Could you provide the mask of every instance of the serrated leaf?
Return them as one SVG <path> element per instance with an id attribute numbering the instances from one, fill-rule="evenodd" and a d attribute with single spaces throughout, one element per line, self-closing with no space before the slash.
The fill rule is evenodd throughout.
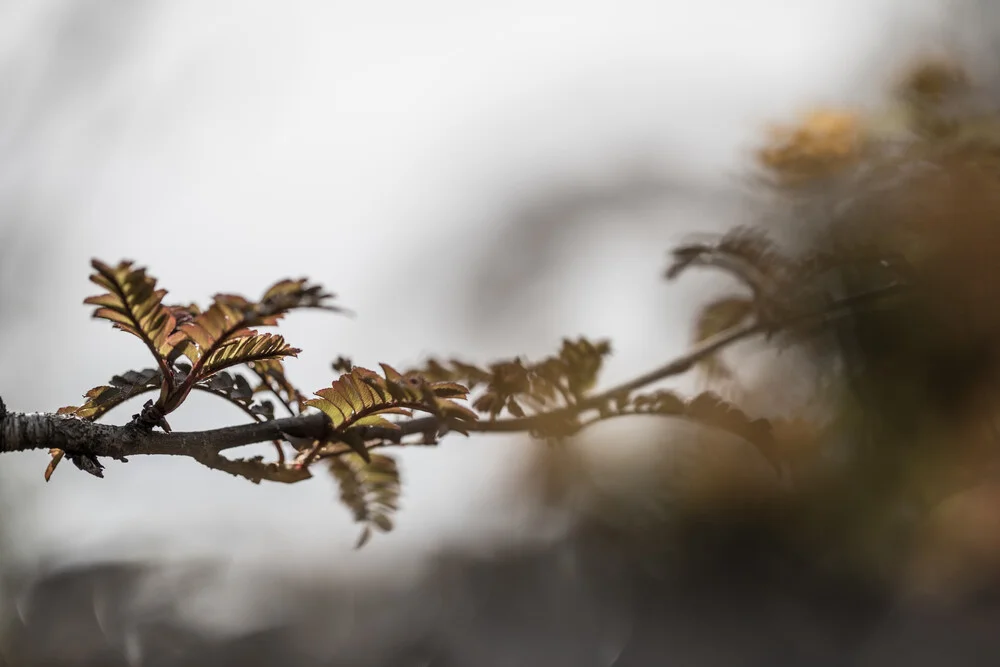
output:
<path id="1" fill-rule="evenodd" d="M 355 546 L 359 548 L 368 542 L 374 530 L 389 532 L 394 527 L 390 515 L 398 509 L 401 486 L 400 475 L 396 461 L 390 456 L 375 454 L 368 463 L 355 454 L 351 453 L 329 459 L 329 469 L 339 486 L 341 500 L 351 512 L 355 522 L 365 524 Z"/>
<path id="2" fill-rule="evenodd" d="M 200 363 L 200 376 L 204 377 L 236 365 L 265 360 L 280 359 L 289 356 L 296 356 L 301 350 L 288 346 L 281 335 L 269 334 L 257 334 L 234 340 L 218 348 L 208 356 L 202 359 Z"/>
<path id="3" fill-rule="evenodd" d="M 293 309 L 310 308 L 344 312 L 343 309 L 327 304 L 328 300 L 335 296 L 330 293 L 326 293 L 320 285 L 310 285 L 306 279 L 285 279 L 276 283 L 266 290 L 259 304 L 261 313 L 271 315 L 283 313 Z"/>
<path id="4" fill-rule="evenodd" d="M 464 425 L 478 421 L 478 414 L 472 410 L 449 399 L 437 399 L 435 402 L 435 409 L 438 414 L 447 421 L 450 429 L 468 436 L 468 431 Z"/>
<path id="5" fill-rule="evenodd" d="M 265 359 L 251 362 L 247 366 L 260 378 L 261 383 L 254 388 L 253 392 L 270 391 L 275 395 L 292 411 L 300 414 L 304 406 L 305 396 L 287 379 L 282 361 L 275 359 Z"/>
<path id="6" fill-rule="evenodd" d="M 259 421 L 268 421 L 274 419 L 274 405 L 269 401 L 256 401 L 254 391 L 245 377 L 239 374 L 233 374 L 223 371 L 195 384 L 195 388 L 212 393 L 231 402 L 236 405 Z"/>
<path id="7" fill-rule="evenodd" d="M 94 317 L 111 321 L 114 327 L 127 332 L 141 339 L 156 359 L 162 372 L 169 372 L 168 358 L 173 350 L 168 338 L 174 332 L 176 321 L 171 311 L 161 304 L 167 291 L 156 289 L 156 280 L 147 275 L 145 268 L 134 268 L 131 261 L 122 261 L 115 268 L 95 259 L 91 263 L 96 273 L 91 275 L 91 281 L 106 289 L 107 293 L 89 297 L 83 301 L 87 304 L 98 306 L 93 313 Z"/>
<path id="8" fill-rule="evenodd" d="M 58 409 L 57 414 L 69 414 L 92 421 L 100 418 L 109 411 L 133 397 L 149 392 L 159 390 L 162 383 L 162 375 L 158 369 L 145 369 L 141 371 L 130 371 L 113 377 L 108 385 L 98 386 L 88 391 L 85 395 L 86 401 L 80 406 L 69 406 Z"/>
<path id="9" fill-rule="evenodd" d="M 397 430 L 401 430 L 398 424 L 391 422 L 379 415 L 369 415 L 371 416 L 361 418 L 354 423 L 355 426 L 367 426 Z M 411 414 L 407 411 L 400 411 L 395 414 L 404 414 L 408 416 Z"/>
<path id="10" fill-rule="evenodd" d="M 367 447 L 359 439 L 351 437 L 353 427 L 372 426 L 394 428 L 393 424 L 384 419 L 384 415 L 395 414 L 410 416 L 412 409 L 439 415 L 455 430 L 463 433 L 462 422 L 476 420 L 476 414 L 453 400 L 439 396 L 438 392 L 445 396 L 464 397 L 467 392 L 457 383 L 431 383 L 414 374 L 403 375 L 390 366 L 382 364 L 385 378 L 368 369 L 356 367 L 333 382 L 331 386 L 315 392 L 316 398 L 305 401 L 305 405 L 319 409 L 328 417 L 334 437 L 347 443 L 362 457 L 368 457 Z"/>
<path id="11" fill-rule="evenodd" d="M 229 341 L 242 335 L 250 335 L 243 312 L 221 301 L 216 296 L 216 301 L 205 311 L 186 324 L 180 326 L 179 330 L 193 345 L 186 348 L 185 355 L 196 365 L 205 353 L 209 353 Z"/>
<path id="12" fill-rule="evenodd" d="M 329 387 L 319 390 L 314 394 L 319 398 L 307 400 L 305 404 L 320 410 L 326 414 L 334 431 L 342 431 L 353 426 L 366 417 L 378 414 L 410 414 L 409 408 L 420 408 L 420 395 L 408 391 L 397 397 L 390 391 L 390 384 L 396 384 L 398 392 L 399 383 L 392 383 L 370 370 L 360 367 L 354 367 L 349 373 L 345 373 Z"/>
<path id="13" fill-rule="evenodd" d="M 505 409 L 514 417 L 526 417 L 528 408 L 539 411 L 561 406 L 565 407 L 583 398 L 595 385 L 605 358 L 612 353 L 608 341 L 593 342 L 582 337 L 575 340 L 564 339 L 558 354 L 530 364 L 518 358 L 496 362 L 485 369 L 454 360 L 444 363 L 431 359 L 424 368 L 413 372 L 429 380 L 434 380 L 440 396 L 445 397 L 450 383 L 462 382 L 470 388 L 482 387 L 480 395 L 472 402 L 475 409 L 495 420 Z"/>
<path id="14" fill-rule="evenodd" d="M 335 311 L 341 310 L 325 303 L 333 295 L 324 292 L 319 285 L 310 285 L 303 279 L 280 281 L 267 290 L 260 302 L 253 302 L 240 295 L 228 294 L 217 294 L 211 306 L 203 312 L 193 313 L 191 318 L 178 326 L 178 331 L 171 339 L 172 345 L 193 363 L 195 374 L 200 380 L 219 369 L 218 362 L 232 353 L 219 354 L 233 344 L 255 345 L 261 340 L 254 327 L 275 326 L 283 316 L 292 309 L 315 308 Z M 279 359 L 284 355 L 251 355 L 239 363 Z M 245 343 L 250 338 L 257 339 L 253 344 Z"/>

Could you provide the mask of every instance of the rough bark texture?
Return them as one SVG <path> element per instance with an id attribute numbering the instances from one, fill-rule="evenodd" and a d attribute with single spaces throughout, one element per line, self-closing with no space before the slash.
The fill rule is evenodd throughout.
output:
<path id="1" fill-rule="evenodd" d="M 291 437 L 312 439 L 322 437 L 326 429 L 325 417 L 320 413 L 264 422 L 257 422 L 206 431 L 165 433 L 147 430 L 133 425 L 116 426 L 96 423 L 71 416 L 45 413 L 10 413 L 0 408 L 0 453 L 41 449 L 60 449 L 72 456 L 111 458 L 121 460 L 140 455 L 162 455 L 187 456 L 211 468 L 242 476 L 257 482 L 264 480 L 286 483 L 301 481 L 311 476 L 307 469 L 298 469 L 293 466 L 264 463 L 260 461 L 231 460 L 219 454 L 224 450 L 245 445 Z"/>
<path id="2" fill-rule="evenodd" d="M 197 432 L 163 433 L 143 430 L 130 425 L 116 426 L 96 423 L 69 416 L 44 413 L 7 413 L 0 425 L 0 452 L 55 448 L 103 457 L 119 458 L 137 455 L 178 455 L 196 457 L 219 452 L 230 448 L 289 437 L 320 437 L 325 427 L 325 419 L 321 413 Z"/>

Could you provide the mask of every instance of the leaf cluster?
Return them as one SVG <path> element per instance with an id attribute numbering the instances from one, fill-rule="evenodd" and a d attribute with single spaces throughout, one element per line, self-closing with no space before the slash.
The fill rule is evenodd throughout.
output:
<path id="1" fill-rule="evenodd" d="M 305 401 L 306 405 L 317 408 L 327 416 L 329 429 L 326 439 L 318 441 L 303 462 L 308 463 L 329 443 L 343 442 L 366 462 L 371 461 L 365 436 L 371 432 L 381 433 L 385 437 L 394 437 L 400 430 L 399 425 L 387 419 L 388 414 L 410 417 L 415 410 L 431 414 L 441 419 L 441 425 L 463 433 L 467 424 L 476 421 L 478 415 L 456 401 L 467 398 L 468 389 L 461 384 L 444 381 L 431 381 L 416 373 L 409 373 L 404 376 L 387 364 L 381 364 L 384 377 L 363 367 L 354 367 L 326 388 L 316 391 L 316 398 Z"/>
<path id="2" fill-rule="evenodd" d="M 169 305 L 162 303 L 168 291 L 158 288 L 155 279 L 127 260 L 113 266 L 94 259 L 91 281 L 107 291 L 85 299 L 86 304 L 96 306 L 92 317 L 112 322 L 113 327 L 140 339 L 155 359 L 156 368 L 115 375 L 110 383 L 87 391 L 83 405 L 60 408 L 59 413 L 94 421 L 133 396 L 159 390 L 158 399 L 148 401 L 133 419 L 134 426 L 149 430 L 156 426 L 170 431 L 166 416 L 177 409 L 193 390 L 206 391 L 226 399 L 257 420 L 274 419 L 273 403 L 255 398 L 261 390 L 271 391 L 285 406 L 301 405 L 301 395 L 286 378 L 282 359 L 299 354 L 279 335 L 257 332 L 256 327 L 274 327 L 289 311 L 306 308 L 339 310 L 327 302 L 334 296 L 303 279 L 278 281 L 256 302 L 234 294 L 218 294 L 204 311 L 196 305 Z M 253 388 L 247 378 L 228 370 L 243 365 L 258 377 L 259 385 Z M 50 464 L 47 479 L 55 466 Z"/>
<path id="3" fill-rule="evenodd" d="M 472 404 L 475 409 L 495 420 L 505 411 L 513 417 L 525 417 L 528 413 L 541 414 L 555 407 L 567 407 L 578 404 L 595 385 L 605 359 L 612 353 L 609 341 L 592 342 L 582 337 L 576 340 L 564 339 L 558 353 L 534 363 L 527 363 L 519 357 L 494 363 L 484 368 L 455 360 L 444 362 L 432 359 L 418 373 L 428 378 L 465 383 L 472 390 L 481 388 Z"/>

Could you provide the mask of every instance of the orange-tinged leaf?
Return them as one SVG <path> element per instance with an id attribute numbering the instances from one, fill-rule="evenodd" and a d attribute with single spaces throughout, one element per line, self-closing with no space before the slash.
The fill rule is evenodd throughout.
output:
<path id="1" fill-rule="evenodd" d="M 201 360 L 201 378 L 233 366 L 261 360 L 274 359 L 280 359 L 287 356 L 296 356 L 301 350 L 288 346 L 281 335 L 267 334 L 259 334 L 235 340 L 217 349 L 210 355 Z"/>
<path id="2" fill-rule="evenodd" d="M 83 303 L 98 306 L 92 315 L 96 318 L 111 321 L 115 327 L 138 337 L 144 342 L 156 359 L 162 373 L 169 372 L 169 364 L 166 359 L 173 349 L 168 339 L 175 329 L 176 321 L 170 310 L 161 304 L 166 291 L 155 287 L 155 279 L 146 275 L 145 268 L 133 268 L 132 262 L 124 261 L 113 267 L 98 260 L 92 260 L 92 266 L 97 273 L 91 275 L 91 281 L 109 291 L 105 294 L 88 297 Z"/>
<path id="3" fill-rule="evenodd" d="M 387 380 L 394 382 L 403 382 L 403 376 L 391 366 L 384 363 L 380 363 L 380 367 L 382 368 L 384 373 Z"/>
<path id="4" fill-rule="evenodd" d="M 317 398 L 306 400 L 304 404 L 318 409 L 325 414 L 331 425 L 332 433 L 328 440 L 344 442 L 363 459 L 368 460 L 370 455 L 364 440 L 365 434 L 353 427 L 372 426 L 393 429 L 399 428 L 383 417 L 390 414 L 409 416 L 416 410 L 438 415 L 454 430 L 465 433 L 461 423 L 477 419 L 475 413 L 449 399 L 436 396 L 434 389 L 437 383 L 429 383 L 415 375 L 403 376 L 387 365 L 383 365 L 387 377 L 383 378 L 369 369 L 354 367 L 327 387 L 314 392 Z M 441 394 L 464 398 L 467 393 L 459 384 L 451 383 L 441 388 Z"/>
<path id="5" fill-rule="evenodd" d="M 119 302 L 119 297 L 111 293 L 89 297 L 84 300 L 84 304 L 100 306 L 109 308 L 113 308 L 117 306 Z"/>
<path id="6" fill-rule="evenodd" d="M 125 325 L 133 332 L 136 330 L 135 321 L 128 315 L 109 308 L 100 308 L 94 311 L 93 317 L 106 319 L 115 323 Z"/>
<path id="7" fill-rule="evenodd" d="M 186 348 L 185 355 L 196 365 L 205 354 L 210 354 L 220 347 L 236 339 L 257 333 L 247 330 L 247 316 L 244 311 L 232 306 L 216 297 L 216 301 L 207 309 L 179 327 L 179 331 L 195 346 Z"/>
<path id="8" fill-rule="evenodd" d="M 175 346 L 183 345 L 183 353 L 194 365 L 194 373 L 202 379 L 212 372 L 208 365 L 207 358 L 216 359 L 223 348 L 259 336 L 253 327 L 274 326 L 289 310 L 301 308 L 315 308 L 338 310 L 324 303 L 333 296 L 323 292 L 321 287 L 307 285 L 306 280 L 292 281 L 285 280 L 278 283 L 267 291 L 260 302 L 254 302 L 236 294 L 217 294 L 209 308 L 177 327 L 186 343 L 181 343 L 176 337 L 172 340 Z M 280 356 L 256 357 L 259 361 Z"/>
<path id="9" fill-rule="evenodd" d="M 773 128 L 770 143 L 758 151 L 757 158 L 760 163 L 778 176 L 785 184 L 792 185 L 833 174 L 856 162 L 862 154 L 866 139 L 863 125 L 858 114 L 844 111 L 821 109 L 807 114 L 798 126 Z"/>
<path id="10" fill-rule="evenodd" d="M 49 481 L 56 468 L 64 456 L 65 452 L 60 449 L 50 449 L 49 451 L 51 459 L 45 470 L 44 476 L 45 482 Z"/>
<path id="11" fill-rule="evenodd" d="M 59 409 L 58 414 L 71 414 L 80 418 L 93 421 L 98 419 L 115 407 L 136 396 L 160 389 L 162 382 L 162 375 L 158 369 L 145 369 L 141 371 L 130 371 L 113 377 L 108 385 L 98 386 L 88 391 L 85 395 L 86 401 L 80 406 L 68 406 Z"/>
<path id="12" fill-rule="evenodd" d="M 333 429 L 341 432 L 354 426 L 377 423 L 384 426 L 383 421 L 361 423 L 372 415 L 399 414 L 409 416 L 412 409 L 437 414 L 454 419 L 475 419 L 473 412 L 442 396 L 464 398 L 468 393 L 466 389 L 456 383 L 428 383 L 416 376 L 405 377 L 386 364 L 382 365 L 386 378 L 364 367 L 353 367 L 351 371 L 344 374 L 329 387 L 315 391 L 316 398 L 308 400 L 305 404 L 320 410 L 327 416 Z"/>

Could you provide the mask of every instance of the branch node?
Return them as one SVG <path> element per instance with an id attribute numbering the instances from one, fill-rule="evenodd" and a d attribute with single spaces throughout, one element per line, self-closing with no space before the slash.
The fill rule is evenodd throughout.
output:
<path id="1" fill-rule="evenodd" d="M 132 424 L 141 428 L 146 431 L 152 431 L 154 427 L 160 426 L 164 432 L 170 433 L 171 429 L 161 408 L 150 399 L 146 401 L 141 411 L 132 416 Z"/>

